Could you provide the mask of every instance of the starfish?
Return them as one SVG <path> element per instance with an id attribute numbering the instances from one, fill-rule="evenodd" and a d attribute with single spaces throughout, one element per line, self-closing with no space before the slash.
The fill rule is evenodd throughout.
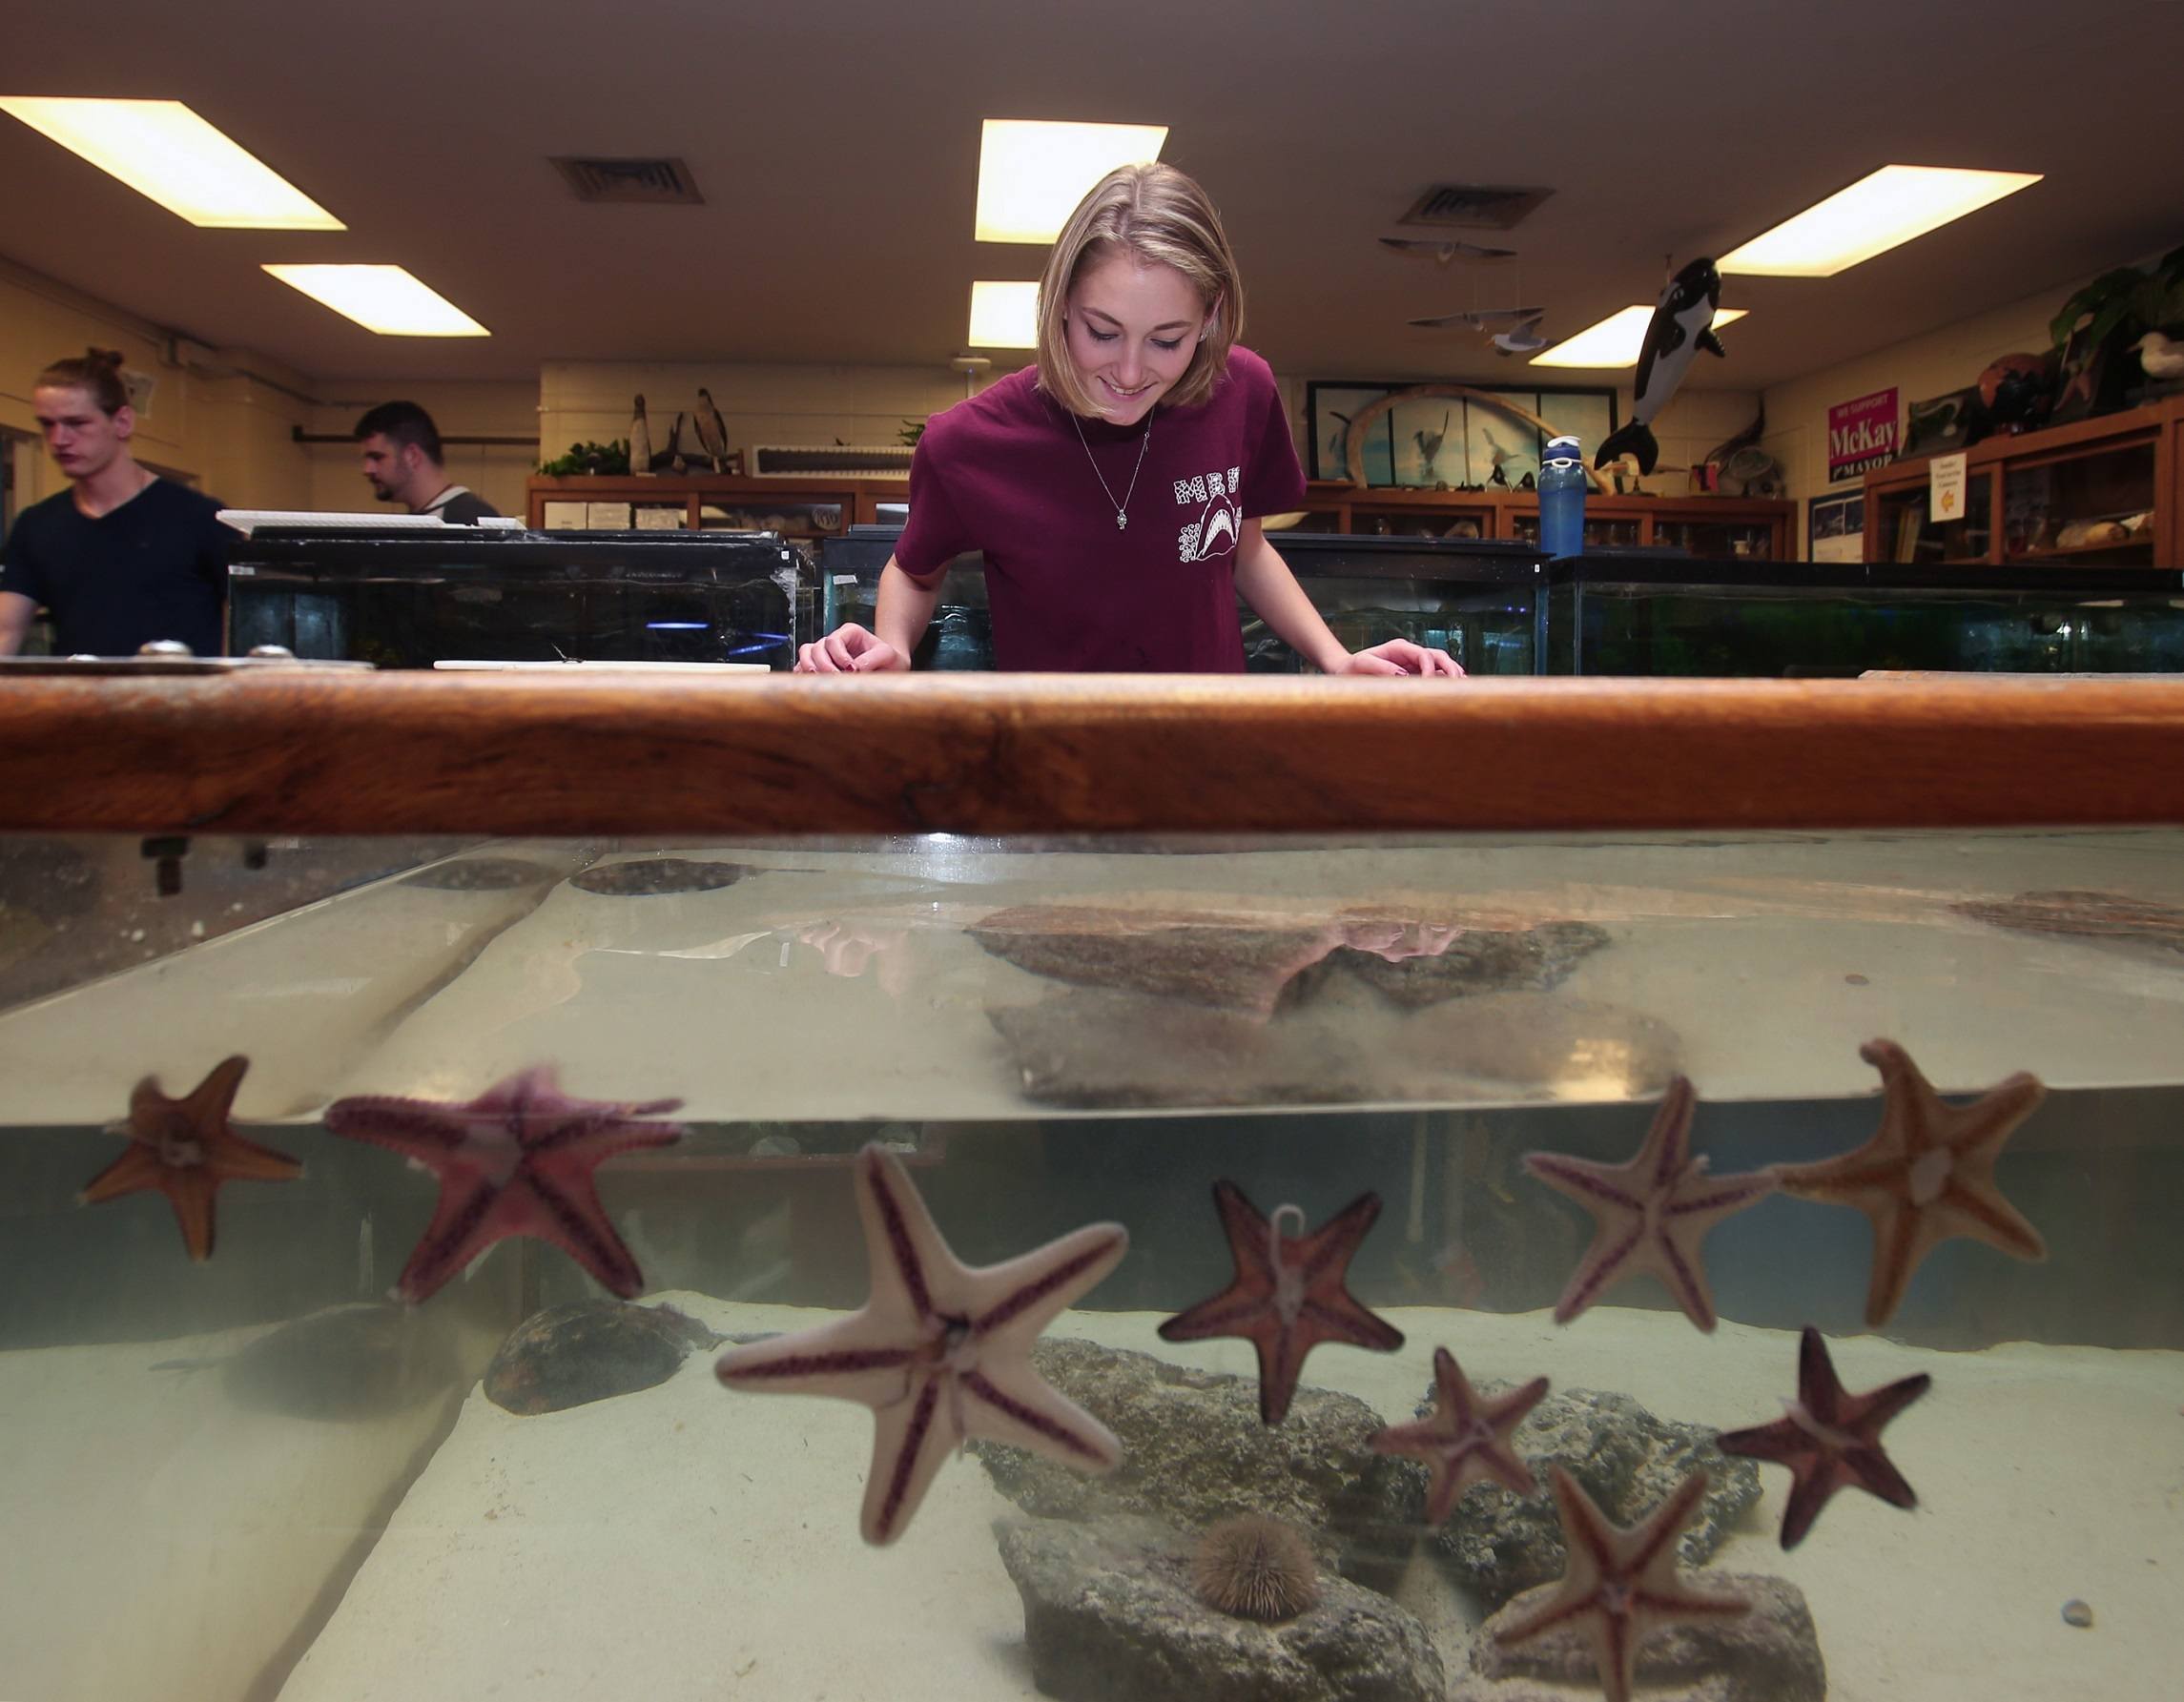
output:
<path id="1" fill-rule="evenodd" d="M 1259 1363 L 1261 1421 L 1269 1427 L 1282 1424 L 1291 1404 L 1305 1359 L 1315 1344 L 1337 1341 L 1382 1352 L 1401 1347 L 1404 1336 L 1355 1300 L 1346 1288 L 1347 1266 L 1382 1209 L 1377 1194 L 1363 1194 L 1315 1232 L 1304 1235 L 1305 1214 L 1293 1203 L 1277 1207 L 1271 1220 L 1260 1214 L 1234 1183 L 1217 1179 L 1213 1197 L 1229 1242 L 1236 1274 L 1229 1288 L 1162 1323 L 1158 1333 L 1171 1343 L 1234 1336 L 1253 1343 Z M 1278 1225 L 1286 1216 L 1295 1219 L 1299 1235 L 1284 1235 Z"/>
<path id="2" fill-rule="evenodd" d="M 1533 1176 L 1585 1206 L 1597 1221 L 1593 1243 L 1557 1301 L 1555 1322 L 1568 1324 L 1626 1277 L 1643 1273 L 1658 1277 L 1698 1328 L 1711 1333 L 1718 1321 L 1702 1260 L 1701 1241 L 1715 1224 L 1767 1196 L 1776 1186 L 1773 1172 L 1763 1171 L 1717 1179 L 1707 1176 L 1707 1158 L 1689 1156 L 1688 1134 L 1697 1099 L 1691 1082 L 1680 1075 L 1671 1081 L 1638 1156 L 1625 1164 L 1611 1165 L 1548 1153 L 1530 1153 L 1523 1161 Z"/>
<path id="3" fill-rule="evenodd" d="M 388 1148 L 436 1175 L 441 1190 L 434 1214 L 394 1290 L 404 1301 L 421 1303 L 494 1243 L 510 1236 L 527 1236 L 559 1246 L 616 1296 L 628 1300 L 642 1289 L 642 1273 L 599 1202 L 593 1172 L 603 1161 L 624 1151 L 671 1144 L 684 1133 L 679 1125 L 641 1120 L 680 1108 L 674 1097 L 635 1104 L 582 1100 L 561 1094 L 551 1065 L 521 1071 L 467 1102 L 444 1102 L 392 1097 L 351 1097 L 329 1105 L 323 1119 L 330 1133 Z"/>
<path id="4" fill-rule="evenodd" d="M 85 1186 L 79 1197 L 82 1203 L 97 1203 L 135 1192 L 155 1189 L 167 1195 L 191 1260 L 206 1261 L 214 1250 L 216 1194 L 222 1182 L 238 1179 L 292 1180 L 303 1172 L 299 1160 L 238 1137 L 230 1124 L 232 1103 L 250 1062 L 237 1055 L 218 1063 L 188 1097 L 175 1100 L 161 1093 L 156 1077 L 145 1077 L 133 1090 L 125 1131 L 132 1144 Z"/>
<path id="5" fill-rule="evenodd" d="M 958 1261 L 898 1159 L 869 1143 L 855 1162 L 856 1196 L 867 1249 L 872 1293 L 859 1312 L 814 1328 L 731 1348 L 716 1361 L 716 1376 L 730 1388 L 828 1395 L 861 1402 L 875 1409 L 875 1441 L 859 1527 L 866 1543 L 883 1547 L 902 1535 L 947 1455 L 974 1437 L 1022 1446 L 1078 1469 L 1104 1473 L 1119 1465 L 1122 1446 L 1109 1430 L 1045 1383 L 1031 1366 L 1032 1346 L 1053 1318 L 1109 1273 L 1127 1251 L 1127 1231 L 1118 1223 L 1091 1224 L 1001 1264 L 973 1268 Z"/>
<path id="6" fill-rule="evenodd" d="M 1638 1646 L 1653 1629 L 1676 1623 L 1727 1619 L 1746 1614 L 1751 1605 L 1742 1598 L 1692 1591 L 1678 1575 L 1676 1538 L 1694 1514 L 1709 1484 L 1704 1472 L 1691 1473 L 1652 1514 L 1631 1528 L 1614 1525 L 1558 1463 L 1550 1463 L 1549 1471 L 1569 1553 L 1569 1566 L 1555 1596 L 1494 1633 L 1504 1647 L 1520 1644 L 1560 1628 L 1579 1625 L 1592 1642 L 1598 1677 L 1609 1702 L 1630 1702 Z"/>
<path id="7" fill-rule="evenodd" d="M 1819 1331 L 1807 1324 L 1801 1336 L 1798 1398 L 1784 1403 L 1786 1417 L 1765 1425 L 1721 1433 L 1717 1441 L 1724 1452 L 1788 1466 L 1794 1478 L 1781 1532 L 1781 1546 L 1785 1551 L 1799 1545 L 1837 1488 L 1853 1485 L 1902 1509 L 1915 1506 L 1915 1493 L 1885 1453 L 1878 1436 L 1883 1426 L 1927 1391 L 1932 1378 L 1924 1372 L 1855 1397 L 1845 1394 Z"/>
<path id="8" fill-rule="evenodd" d="M 1428 1524 L 1436 1527 L 1447 1521 L 1467 1486 L 1489 1478 L 1518 1495 L 1535 1494 L 1538 1486 L 1531 1469 L 1514 1451 L 1512 1436 L 1516 1426 L 1548 1391 L 1548 1379 L 1539 1376 L 1516 1389 L 1492 1399 L 1480 1399 L 1448 1349 L 1436 1347 L 1433 1359 L 1437 1399 L 1432 1416 L 1407 1425 L 1383 1428 L 1368 1440 L 1371 1451 L 1421 1459 L 1433 1468 L 1428 1498 Z"/>
<path id="9" fill-rule="evenodd" d="M 2046 1246 L 2038 1232 L 2002 1195 L 1992 1178 L 1995 1158 L 2013 1131 L 2042 1102 L 2046 1089 L 2032 1075 L 2013 1074 L 1968 1106 L 1947 1106 L 1900 1045 L 1878 1038 L 1861 1047 L 1860 1056 L 1881 1072 L 1885 1099 L 1881 1128 L 1863 1148 L 1823 1162 L 1776 1167 L 1782 1190 L 1803 1198 L 1851 1206 L 1866 1214 L 1874 1229 L 1874 1262 L 1864 1319 L 1876 1329 L 1892 1318 L 1918 1265 L 1934 1246 L 1956 1236 L 1973 1238 L 2023 1261 L 2044 1261 Z"/>

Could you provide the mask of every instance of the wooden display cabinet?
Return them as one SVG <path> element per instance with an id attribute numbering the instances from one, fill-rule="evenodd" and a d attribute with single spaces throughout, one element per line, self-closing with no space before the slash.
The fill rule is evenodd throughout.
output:
<path id="1" fill-rule="evenodd" d="M 1591 496 L 1587 499 L 1585 532 L 1587 547 L 1679 547 L 1705 559 L 1792 560 L 1795 504 L 1788 502 L 1700 497 Z M 1306 518 L 1298 528 L 1359 535 L 1536 541 L 1538 529 L 1538 499 L 1531 492 L 1464 492 L 1394 487 L 1361 487 L 1339 482 L 1315 482 L 1307 488 Z"/>
<path id="2" fill-rule="evenodd" d="M 2172 397 L 2136 409 L 2040 431 L 1990 438 L 1967 450 L 1966 519 L 1945 524 L 1932 523 L 1927 502 L 1933 457 L 1900 461 L 1866 474 L 1866 562 L 1944 565 L 2174 565 L 2184 554 L 2184 516 L 2179 513 L 2179 493 L 2184 491 L 2184 397 Z"/>
<path id="3" fill-rule="evenodd" d="M 631 526 L 646 527 L 641 511 L 651 510 L 662 529 L 773 531 L 793 542 L 815 542 L 846 534 L 852 524 L 876 523 L 880 504 L 906 502 L 908 485 L 905 478 L 866 477 L 770 479 L 732 476 L 618 477 L 580 475 L 562 477 L 532 476 L 527 484 L 527 524 L 533 529 L 547 529 L 547 504 L 567 502 L 632 504 Z"/>

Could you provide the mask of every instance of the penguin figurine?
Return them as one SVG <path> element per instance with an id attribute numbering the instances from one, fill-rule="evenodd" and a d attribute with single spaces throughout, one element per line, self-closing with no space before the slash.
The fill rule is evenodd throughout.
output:
<path id="1" fill-rule="evenodd" d="M 651 476 L 653 453 L 644 395 L 638 393 L 633 398 L 633 412 L 628 440 L 628 461 L 631 473 L 638 476 Z"/>
<path id="2" fill-rule="evenodd" d="M 714 405 L 709 390 L 703 386 L 698 389 L 699 405 L 693 414 L 693 424 L 699 443 L 704 455 L 711 461 L 713 473 L 725 473 L 727 469 L 728 443 L 724 419 Z"/>

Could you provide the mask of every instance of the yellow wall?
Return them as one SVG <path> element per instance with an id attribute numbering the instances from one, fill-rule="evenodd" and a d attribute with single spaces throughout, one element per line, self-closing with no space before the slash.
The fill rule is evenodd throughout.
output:
<path id="1" fill-rule="evenodd" d="M 383 394 L 349 380 L 320 387 L 335 392 L 311 408 L 303 429 L 309 434 L 340 437 L 341 443 L 305 445 L 306 497 L 301 506 L 338 512 L 371 511 L 379 504 L 361 473 L 358 451 L 348 440 L 359 418 L 373 404 L 397 398 L 416 401 L 429 412 L 443 437 L 501 437 L 525 439 L 525 443 L 507 446 L 448 445 L 444 466 L 451 481 L 469 487 L 505 516 L 523 517 L 527 505 L 526 481 L 540 453 L 532 442 L 540 427 L 537 386 L 529 382 L 441 382 L 405 380 L 388 383 Z"/>

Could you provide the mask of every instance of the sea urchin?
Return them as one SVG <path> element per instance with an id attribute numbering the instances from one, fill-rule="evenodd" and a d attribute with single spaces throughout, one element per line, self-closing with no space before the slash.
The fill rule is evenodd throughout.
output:
<path id="1" fill-rule="evenodd" d="M 1319 1592 L 1316 1562 L 1306 1540 L 1292 1526 L 1264 1514 L 1250 1513 L 1221 1520 L 1202 1533 L 1191 1558 L 1192 1582 L 1199 1598 L 1210 1608 L 1233 1616 L 1273 1623 L 1292 1618 L 1316 1605 Z"/>

